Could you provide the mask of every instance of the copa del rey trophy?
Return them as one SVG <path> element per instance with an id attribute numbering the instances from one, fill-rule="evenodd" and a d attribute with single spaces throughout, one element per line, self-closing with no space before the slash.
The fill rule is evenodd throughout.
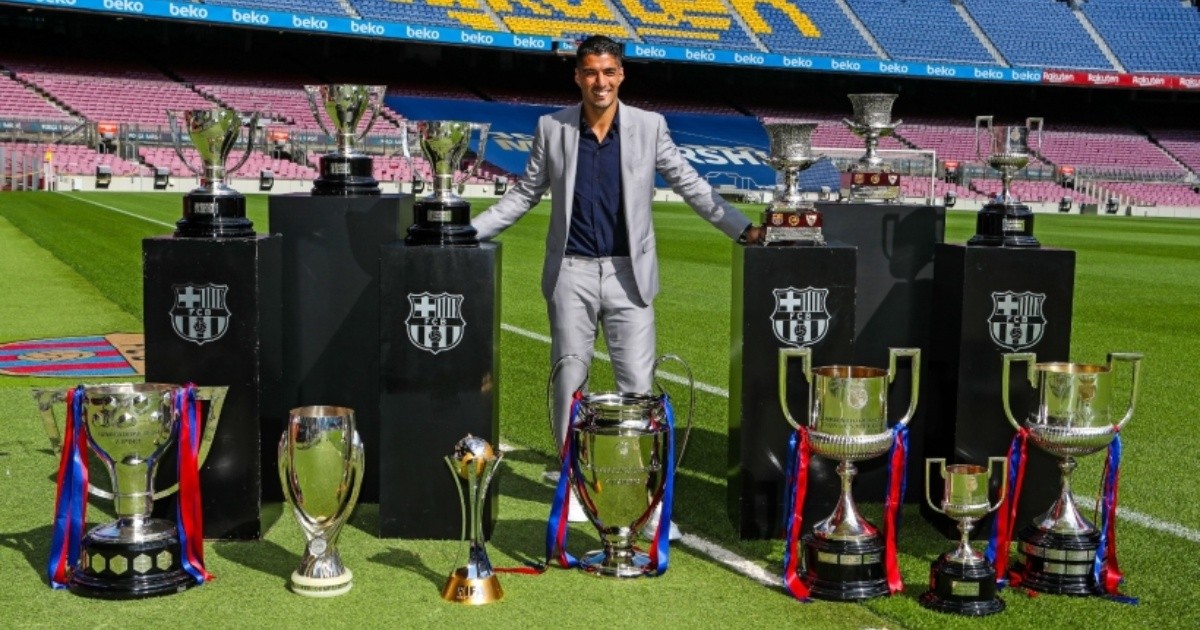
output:
<path id="1" fill-rule="evenodd" d="M 336 150 L 320 157 L 320 173 L 313 186 L 312 194 L 323 196 L 357 196 L 382 194 L 373 174 L 373 160 L 356 148 L 357 143 L 365 138 L 377 119 L 385 89 L 382 85 L 333 84 L 329 85 L 308 85 L 304 87 L 313 115 L 323 131 L 335 139 Z M 359 131 L 360 123 L 369 110 L 371 114 L 364 129 Z"/>
<path id="2" fill-rule="evenodd" d="M 441 593 L 443 599 L 450 602 L 477 605 L 495 602 L 502 599 L 503 592 L 487 555 L 483 525 L 483 513 L 489 485 L 503 457 L 484 439 L 469 434 L 455 445 L 452 455 L 445 458 L 453 476 L 459 493 L 462 521 L 462 537 L 469 541 L 467 563 L 454 570 L 446 580 Z"/>
<path id="3" fill-rule="evenodd" d="M 470 203 L 458 196 L 465 182 L 471 178 L 483 162 L 490 124 L 459 121 L 423 121 L 415 124 L 421 153 L 432 169 L 432 192 L 414 203 L 414 222 L 408 231 L 405 242 L 411 245 L 473 246 L 478 244 L 475 228 L 470 225 Z M 456 181 L 455 177 L 469 148 L 472 132 L 478 132 L 477 154 L 472 164 L 464 172 L 461 180 Z"/>
<path id="4" fill-rule="evenodd" d="M 769 139 L 768 164 L 782 173 L 784 181 L 782 187 L 777 186 L 770 204 L 764 212 L 765 244 L 823 245 L 825 241 L 822 230 L 822 216 L 812 203 L 804 200 L 799 188 L 799 174 L 817 162 L 820 157 L 812 155 L 811 138 L 817 127 L 816 123 L 790 119 L 764 118 L 762 122 Z"/>
<path id="5" fill-rule="evenodd" d="M 245 197 L 225 183 L 226 175 L 239 169 L 250 156 L 259 114 L 255 112 L 249 115 L 245 149 L 241 158 L 233 168 L 226 168 L 226 161 L 238 142 L 244 122 L 243 115 L 232 109 L 223 107 L 215 107 L 208 109 L 166 111 L 176 152 L 186 167 L 199 177 L 201 185 L 183 197 L 183 217 L 177 222 L 175 236 L 209 238 L 254 236 L 253 223 L 246 217 Z M 202 165 L 197 169 L 184 155 L 181 138 L 185 133 L 199 155 Z"/>
<path id="6" fill-rule="evenodd" d="M 867 94 L 849 94 L 853 109 L 853 120 L 842 120 L 850 130 L 866 141 L 866 153 L 841 176 L 842 199 L 853 201 L 869 201 L 873 200 L 894 201 L 900 199 L 900 177 L 883 161 L 878 152 L 879 139 L 891 135 L 903 121 L 891 121 L 891 108 L 898 94 L 871 93 Z"/>
<path id="7" fill-rule="evenodd" d="M 1000 172 L 1002 187 L 1001 192 L 980 210 L 977 216 L 976 234 L 968 241 L 968 245 L 1017 247 L 1039 247 L 1040 243 L 1033 235 L 1034 216 L 1030 208 L 1017 200 L 1010 192 L 1010 186 L 1015 174 L 1027 166 L 1030 158 L 1030 135 L 1036 132 L 1038 149 L 1041 145 L 1043 118 L 1028 118 L 1024 125 L 997 126 L 993 124 L 993 116 L 977 116 L 975 126 L 976 151 L 978 157 Z M 988 137 L 990 151 L 985 157 L 980 140 L 984 136 Z"/>

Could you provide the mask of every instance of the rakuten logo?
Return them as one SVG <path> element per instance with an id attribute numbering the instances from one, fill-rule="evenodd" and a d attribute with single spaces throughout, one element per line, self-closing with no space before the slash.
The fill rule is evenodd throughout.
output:
<path id="1" fill-rule="evenodd" d="M 231 19 L 235 22 L 261 25 L 265 25 L 269 24 L 269 17 L 265 14 L 259 13 L 255 11 L 240 11 L 234 7 L 231 12 Z"/>
<path id="2" fill-rule="evenodd" d="M 104 0 L 103 5 L 104 8 L 123 12 L 136 13 L 141 13 L 145 10 L 143 3 L 135 0 Z"/>
<path id="3" fill-rule="evenodd" d="M 634 50 L 635 56 L 643 57 L 666 58 L 666 53 L 665 49 L 653 46 L 643 46 L 635 45 Z"/>
<path id="4" fill-rule="evenodd" d="M 440 39 L 440 33 L 433 29 L 422 27 L 420 28 L 406 27 L 406 36 L 413 39 L 430 40 L 436 40 Z"/>
<path id="5" fill-rule="evenodd" d="M 1133 76 L 1132 81 L 1134 84 L 1142 87 L 1161 87 L 1167 84 L 1166 78 L 1162 77 L 1148 76 Z"/>
<path id="6" fill-rule="evenodd" d="M 1184 77 L 1179 77 L 1178 80 L 1181 87 L 1189 89 L 1195 89 L 1200 88 L 1200 78 Z"/>
<path id="7" fill-rule="evenodd" d="M 1099 74 L 1087 73 L 1087 80 L 1091 83 L 1098 85 L 1107 85 L 1119 83 L 1119 78 L 1117 75 Z"/>
<path id="8" fill-rule="evenodd" d="M 514 36 L 513 41 L 513 46 L 519 48 L 544 50 L 547 46 L 546 40 L 541 39 L 534 37 L 526 37 Z"/>
<path id="9" fill-rule="evenodd" d="M 1067 83 L 1074 82 L 1075 78 L 1074 73 L 1068 72 L 1044 71 L 1043 74 L 1043 81 L 1051 83 Z"/>
<path id="10" fill-rule="evenodd" d="M 367 22 L 359 22 L 351 20 L 350 24 L 350 28 L 353 33 L 382 36 L 385 32 L 385 28 L 381 25 Z"/>
<path id="11" fill-rule="evenodd" d="M 172 16 L 197 19 L 206 19 L 208 15 L 207 8 L 194 5 L 177 5 L 171 2 L 169 5 L 169 14 Z"/>

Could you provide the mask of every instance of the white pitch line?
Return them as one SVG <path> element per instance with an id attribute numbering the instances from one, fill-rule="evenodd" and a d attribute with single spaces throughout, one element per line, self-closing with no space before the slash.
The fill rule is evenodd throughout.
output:
<path id="1" fill-rule="evenodd" d="M 714 543 L 698 536 L 690 534 L 684 534 L 679 542 L 723 564 L 737 572 L 766 586 L 775 587 L 781 587 L 782 578 L 772 574 L 762 567 Z"/>
<path id="2" fill-rule="evenodd" d="M 177 226 L 173 224 L 167 223 L 159 221 L 131 212 L 83 198 L 59 192 L 57 194 L 71 199 L 100 207 L 124 215 L 158 225 L 173 229 Z"/>

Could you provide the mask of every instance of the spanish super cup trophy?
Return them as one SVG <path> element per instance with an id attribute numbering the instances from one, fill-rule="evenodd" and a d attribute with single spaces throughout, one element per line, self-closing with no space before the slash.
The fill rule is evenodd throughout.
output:
<path id="1" fill-rule="evenodd" d="M 176 224 L 175 236 L 209 238 L 255 236 L 253 224 L 246 216 L 245 197 L 226 183 L 226 174 L 235 172 L 247 161 L 253 148 L 259 114 L 255 111 L 249 115 L 246 145 L 241 158 L 233 168 L 227 168 L 226 163 L 239 138 L 244 121 L 243 115 L 230 108 L 215 106 L 211 108 L 167 112 L 175 149 L 183 164 L 200 178 L 200 186 L 183 197 L 183 216 Z M 199 169 L 192 165 L 184 155 L 181 138 L 185 131 L 201 160 Z"/>
<path id="2" fill-rule="evenodd" d="M 416 132 L 422 155 L 429 164 L 432 171 L 431 193 L 417 200 L 414 205 L 414 224 L 409 228 L 405 243 L 412 245 L 473 246 L 478 244 L 477 232 L 470 224 L 470 203 L 458 196 L 465 182 L 471 178 L 483 162 L 490 123 L 482 123 L 440 120 L 416 122 Z M 473 130 L 478 132 L 478 149 L 474 161 L 463 173 L 463 178 L 457 182 L 455 176 L 468 150 Z"/>
<path id="3" fill-rule="evenodd" d="M 858 600 L 899 592 L 903 587 L 895 554 L 897 515 L 902 499 L 908 423 L 915 412 L 919 390 L 920 350 L 916 348 L 889 348 L 889 369 L 850 365 L 834 365 L 812 368 L 810 348 L 780 348 L 779 355 L 780 402 L 785 418 L 796 429 L 798 440 L 792 456 L 789 486 L 785 558 L 785 581 L 794 595 L 839 601 Z M 841 493 L 832 515 L 813 525 L 811 533 L 803 536 L 803 557 L 795 547 L 802 528 L 803 501 L 810 453 L 838 461 L 837 472 L 841 480 Z M 885 503 L 886 537 L 861 515 L 851 494 L 856 469 L 853 462 L 870 459 L 886 453 L 891 450 L 888 497 Z M 904 416 L 888 427 L 888 389 L 895 377 L 897 357 L 909 357 L 912 375 L 911 398 Z M 804 376 L 809 388 L 809 404 L 803 426 L 792 417 L 786 397 L 788 359 L 801 358 Z"/>
<path id="4" fill-rule="evenodd" d="M 357 150 L 356 145 L 366 137 L 377 119 L 385 89 L 382 85 L 333 84 L 329 85 L 308 85 L 304 87 L 313 115 L 324 133 L 334 138 L 336 143 L 336 151 L 321 156 L 319 163 L 319 176 L 314 182 L 312 194 L 320 196 L 365 196 L 382 194 L 373 174 L 373 162 L 371 157 Z M 371 113 L 366 126 L 361 132 L 357 129 L 369 109 Z"/>
<path id="5" fill-rule="evenodd" d="M 891 121 L 891 110 L 897 94 L 872 93 L 868 94 L 849 94 L 853 109 L 853 120 L 843 119 L 844 124 L 856 135 L 864 139 L 866 144 L 866 153 L 842 175 L 842 199 L 857 201 L 873 200 L 894 201 L 900 199 L 900 177 L 883 161 L 878 152 L 880 138 L 892 135 L 902 121 Z"/>
<path id="6" fill-rule="evenodd" d="M 799 188 L 799 175 L 818 161 L 820 156 L 812 155 L 811 138 L 817 127 L 816 123 L 787 119 L 776 119 L 766 118 L 761 121 L 769 137 L 768 163 L 776 170 L 782 172 L 784 181 L 782 187 L 776 187 L 771 203 L 764 212 L 765 244 L 823 245 L 825 241 L 822 232 L 822 217 L 812 203 L 804 200 Z"/>
<path id="7" fill-rule="evenodd" d="M 691 397 L 683 443 L 676 457 L 674 411 L 667 393 L 659 386 L 660 393 L 586 392 L 587 376 L 577 390 L 562 456 L 562 471 L 548 528 L 548 557 L 559 551 L 560 562 L 567 566 L 577 565 L 598 576 L 632 578 L 651 574 L 660 575 L 668 569 L 669 538 L 676 464 L 682 457 L 691 428 L 694 405 L 694 382 L 689 366 L 675 355 L 662 355 L 654 363 L 654 373 L 664 361 L 677 361 L 687 370 Z M 565 552 L 566 509 L 571 491 L 597 530 L 604 548 L 590 552 L 576 561 Z M 657 510 L 659 523 L 648 553 L 634 545 L 639 532 Z M 557 373 L 568 359 L 587 364 L 577 355 L 565 355 L 553 366 L 547 389 L 552 393 Z M 553 395 L 548 393 L 552 429 L 554 409 Z"/>
<path id="8" fill-rule="evenodd" d="M 1037 363 L 1033 353 L 1003 354 L 1002 390 L 1005 415 L 1018 433 L 1018 440 L 1027 439 L 1046 452 L 1060 459 L 1061 489 L 1056 503 L 1017 534 L 1022 561 L 1014 568 L 1021 585 L 1038 591 L 1067 595 L 1116 594 L 1121 577 L 1117 564 L 1114 524 L 1121 449 L 1119 433 L 1134 415 L 1142 355 L 1138 353 L 1110 353 L 1105 365 L 1061 362 Z M 1071 489 L 1071 477 L 1076 465 L 1075 458 L 1105 449 L 1109 450 L 1097 513 L 1100 526 L 1096 526 L 1081 514 Z M 1039 391 L 1038 407 L 1022 415 L 1023 421 L 1013 414 L 1010 403 L 1009 372 L 1011 364 L 1026 361 L 1028 382 Z M 1130 364 L 1129 401 L 1123 412 L 1114 408 L 1114 363 L 1118 361 Z M 1001 538 L 995 561 L 999 572 L 1006 570 L 1007 536 Z M 1015 503 L 1021 488 L 1016 484 L 1009 496 Z M 1010 509 L 1009 528 L 1016 508 Z"/>
<path id="9" fill-rule="evenodd" d="M 996 571 L 983 555 L 973 550 L 969 539 L 975 523 L 1002 505 L 1007 492 L 1007 459 L 1003 457 L 990 457 L 987 467 L 971 464 L 953 464 L 948 466 L 945 459 L 933 458 L 926 460 L 926 501 L 931 508 L 957 521 L 961 537 L 957 548 L 940 556 L 931 566 L 929 589 L 918 599 L 922 606 L 936 611 L 973 616 L 984 616 L 1004 610 L 1005 604 L 997 595 Z M 939 464 L 944 489 L 941 501 L 936 505 L 932 498 L 930 488 L 935 483 L 934 464 Z M 1001 483 L 998 499 L 993 504 L 988 496 L 995 464 L 999 464 Z"/>
<path id="10" fill-rule="evenodd" d="M 469 434 L 455 445 L 452 455 L 445 458 L 453 476 L 458 490 L 462 513 L 463 539 L 469 539 L 467 564 L 455 569 L 446 580 L 441 593 L 443 599 L 450 602 L 479 605 L 502 600 L 503 592 L 487 555 L 483 527 L 483 511 L 489 485 L 503 457 L 486 440 Z"/>
<path id="11" fill-rule="evenodd" d="M 355 415 L 352 409 L 333 406 L 308 406 L 291 410 L 286 429 L 281 438 L 278 449 L 279 472 L 285 497 L 306 539 L 306 545 L 298 568 L 291 574 L 290 587 L 294 593 L 311 597 L 331 597 L 347 593 L 352 587 L 353 574 L 342 562 L 337 546 L 338 537 L 355 506 L 361 485 L 364 462 L 363 446 L 355 427 Z"/>
<path id="12" fill-rule="evenodd" d="M 203 583 L 210 577 L 204 568 L 202 515 L 199 500 L 198 469 L 213 442 L 227 387 L 199 387 L 155 383 L 130 383 L 82 386 L 66 391 L 34 390 L 48 428 L 57 426 L 55 411 L 60 400 L 66 406 L 49 572 L 51 586 L 87 596 L 110 599 L 133 599 L 172 594 Z M 112 498 L 116 521 L 94 527 L 84 535 L 83 529 L 88 493 Z M 157 494 L 153 486 L 159 459 L 177 443 L 179 484 Z M 111 493 L 90 485 L 87 456 L 89 449 L 101 460 L 111 480 Z M 153 501 L 179 490 L 177 522 L 151 517 Z"/>
<path id="13" fill-rule="evenodd" d="M 976 234 L 968 241 L 968 245 L 1023 247 L 1039 247 L 1040 243 L 1033 235 L 1034 216 L 1029 207 L 1019 202 L 1010 192 L 1010 186 L 1015 174 L 1027 166 L 1030 158 L 1030 136 L 1036 132 L 1037 148 L 1041 147 L 1042 118 L 1027 118 L 1025 125 L 994 126 L 992 116 L 977 116 L 975 127 L 976 152 L 978 157 L 1000 172 L 1002 185 L 1001 192 L 980 210 L 977 216 Z M 990 153 L 985 157 L 982 151 L 980 139 L 984 134 L 990 139 Z"/>

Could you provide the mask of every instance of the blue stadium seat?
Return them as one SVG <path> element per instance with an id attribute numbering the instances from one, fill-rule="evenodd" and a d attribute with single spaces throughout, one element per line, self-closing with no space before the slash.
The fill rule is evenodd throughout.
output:
<path id="1" fill-rule="evenodd" d="M 1008 62 L 1015 66 L 1093 69 L 1111 71 L 1115 69 L 1084 29 L 1067 4 L 1056 0 L 962 0 L 963 4 Z"/>
<path id="2" fill-rule="evenodd" d="M 335 0 L 252 0 L 241 1 L 235 0 L 206 0 L 206 4 L 235 7 L 250 10 L 269 10 L 322 15 L 331 15 L 341 17 L 350 17 Z"/>
<path id="3" fill-rule="evenodd" d="M 892 59 L 959 63 L 992 64 L 997 63 L 948 0 L 846 0 L 849 5 Z"/>
<path id="4" fill-rule="evenodd" d="M 721 0 L 612 0 L 614 4 L 643 42 L 670 45 L 727 49 L 756 50 L 757 47 L 728 9 L 728 5 Z"/>
<path id="5" fill-rule="evenodd" d="M 1091 0 L 1082 6 L 1083 11 L 1127 70 L 1131 72 L 1155 72 L 1200 73 L 1200 12 L 1193 6 L 1184 6 L 1177 0 Z"/>
<path id="6" fill-rule="evenodd" d="M 801 54 L 874 58 L 878 56 L 834 0 L 807 0 L 801 4 L 791 0 L 730 0 L 730 3 L 743 18 L 753 33 L 771 52 L 787 54 Z"/>

